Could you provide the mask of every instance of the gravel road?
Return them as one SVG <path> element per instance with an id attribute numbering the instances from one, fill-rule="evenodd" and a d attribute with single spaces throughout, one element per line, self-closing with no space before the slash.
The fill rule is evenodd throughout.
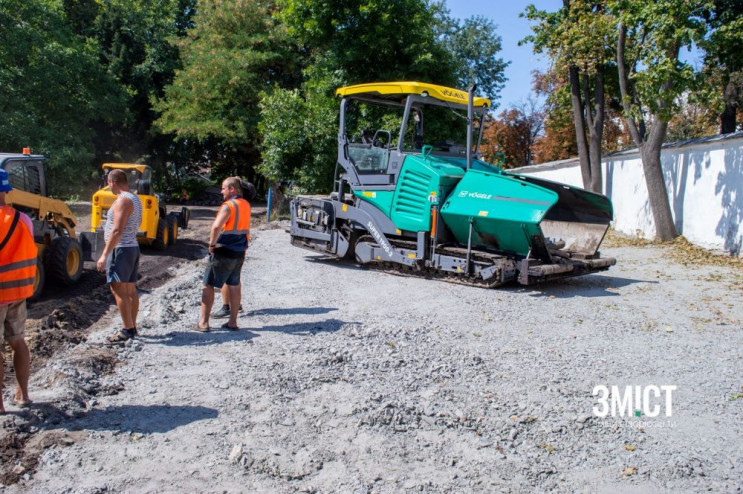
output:
<path id="1" fill-rule="evenodd" d="M 400 277 L 339 263 L 291 246 L 285 229 L 265 226 L 254 233 L 244 272 L 243 306 L 239 331 L 217 330 L 204 334 L 190 330 L 197 318 L 204 258 L 173 266 L 171 280 L 141 295 L 142 338 L 112 350 L 104 341 L 118 322 L 114 316 L 101 318 L 84 342 L 72 346 L 32 376 L 31 389 L 37 412 L 42 418 L 29 432 L 39 453 L 33 469 L 19 462 L 17 483 L 0 488 L 0 492 L 139 492 L 509 492 L 554 490 L 560 492 L 743 492 L 743 272 L 728 267 L 686 266 L 667 260 L 667 246 L 603 248 L 604 255 L 618 258 L 618 265 L 605 273 L 538 286 L 485 290 L 418 278 Z M 641 394 L 651 386 L 675 386 L 671 395 L 653 399 L 660 416 L 597 417 L 601 395 L 593 393 L 595 386 L 636 386 Z M 24 420 L 21 410 L 0 418 L 0 425 Z"/>

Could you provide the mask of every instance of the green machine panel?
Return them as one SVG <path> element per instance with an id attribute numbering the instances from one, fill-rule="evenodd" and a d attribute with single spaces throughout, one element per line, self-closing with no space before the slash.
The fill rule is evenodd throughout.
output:
<path id="1" fill-rule="evenodd" d="M 431 227 L 431 205 L 447 196 L 464 175 L 464 170 L 445 161 L 431 156 L 412 155 L 406 157 L 398 179 L 394 197 L 392 202 L 390 218 L 400 230 L 415 231 L 429 231 Z"/>
<path id="2" fill-rule="evenodd" d="M 354 195 L 372 204 L 382 211 L 385 215 L 389 216 L 390 212 L 390 209 L 394 195 L 394 191 L 376 191 L 358 190 L 354 191 Z"/>
<path id="3" fill-rule="evenodd" d="M 547 212 L 558 200 L 558 196 L 555 192 L 503 174 L 495 174 L 471 168 L 460 181 L 441 208 L 441 218 L 454 235 L 459 243 L 466 245 L 468 241 L 470 217 L 473 222 L 472 247 L 480 247 L 527 255 L 531 246 L 531 236 L 542 234 L 539 224 Z"/>

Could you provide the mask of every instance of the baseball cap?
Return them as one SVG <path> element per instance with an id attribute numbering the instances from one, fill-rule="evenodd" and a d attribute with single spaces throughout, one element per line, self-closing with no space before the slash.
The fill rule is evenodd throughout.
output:
<path id="1" fill-rule="evenodd" d="M 10 192 L 12 189 L 7 171 L 3 169 L 0 169 L 0 192 Z"/>

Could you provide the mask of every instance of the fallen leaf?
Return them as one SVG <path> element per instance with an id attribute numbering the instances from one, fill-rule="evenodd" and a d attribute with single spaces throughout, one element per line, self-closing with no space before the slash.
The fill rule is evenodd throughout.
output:
<path id="1" fill-rule="evenodd" d="M 637 467 L 635 466 L 630 466 L 632 467 L 627 467 L 623 469 L 622 474 L 622 476 L 632 476 L 637 474 Z"/>

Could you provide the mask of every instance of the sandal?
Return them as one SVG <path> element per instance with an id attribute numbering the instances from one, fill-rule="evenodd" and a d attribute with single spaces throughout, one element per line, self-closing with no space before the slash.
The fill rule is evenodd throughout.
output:
<path id="1" fill-rule="evenodd" d="M 128 329 L 121 329 L 116 333 L 108 338 L 109 342 L 116 343 L 124 342 L 134 337 L 133 331 Z"/>
<path id="2" fill-rule="evenodd" d="M 223 329 L 235 330 L 239 330 L 240 329 L 239 326 L 230 326 L 229 323 L 225 323 L 221 325 L 222 330 Z"/>
<path id="3" fill-rule="evenodd" d="M 208 332 L 210 331 L 210 327 L 208 326 L 204 328 L 200 327 L 198 323 L 197 323 L 193 326 L 193 330 L 200 332 Z"/>

